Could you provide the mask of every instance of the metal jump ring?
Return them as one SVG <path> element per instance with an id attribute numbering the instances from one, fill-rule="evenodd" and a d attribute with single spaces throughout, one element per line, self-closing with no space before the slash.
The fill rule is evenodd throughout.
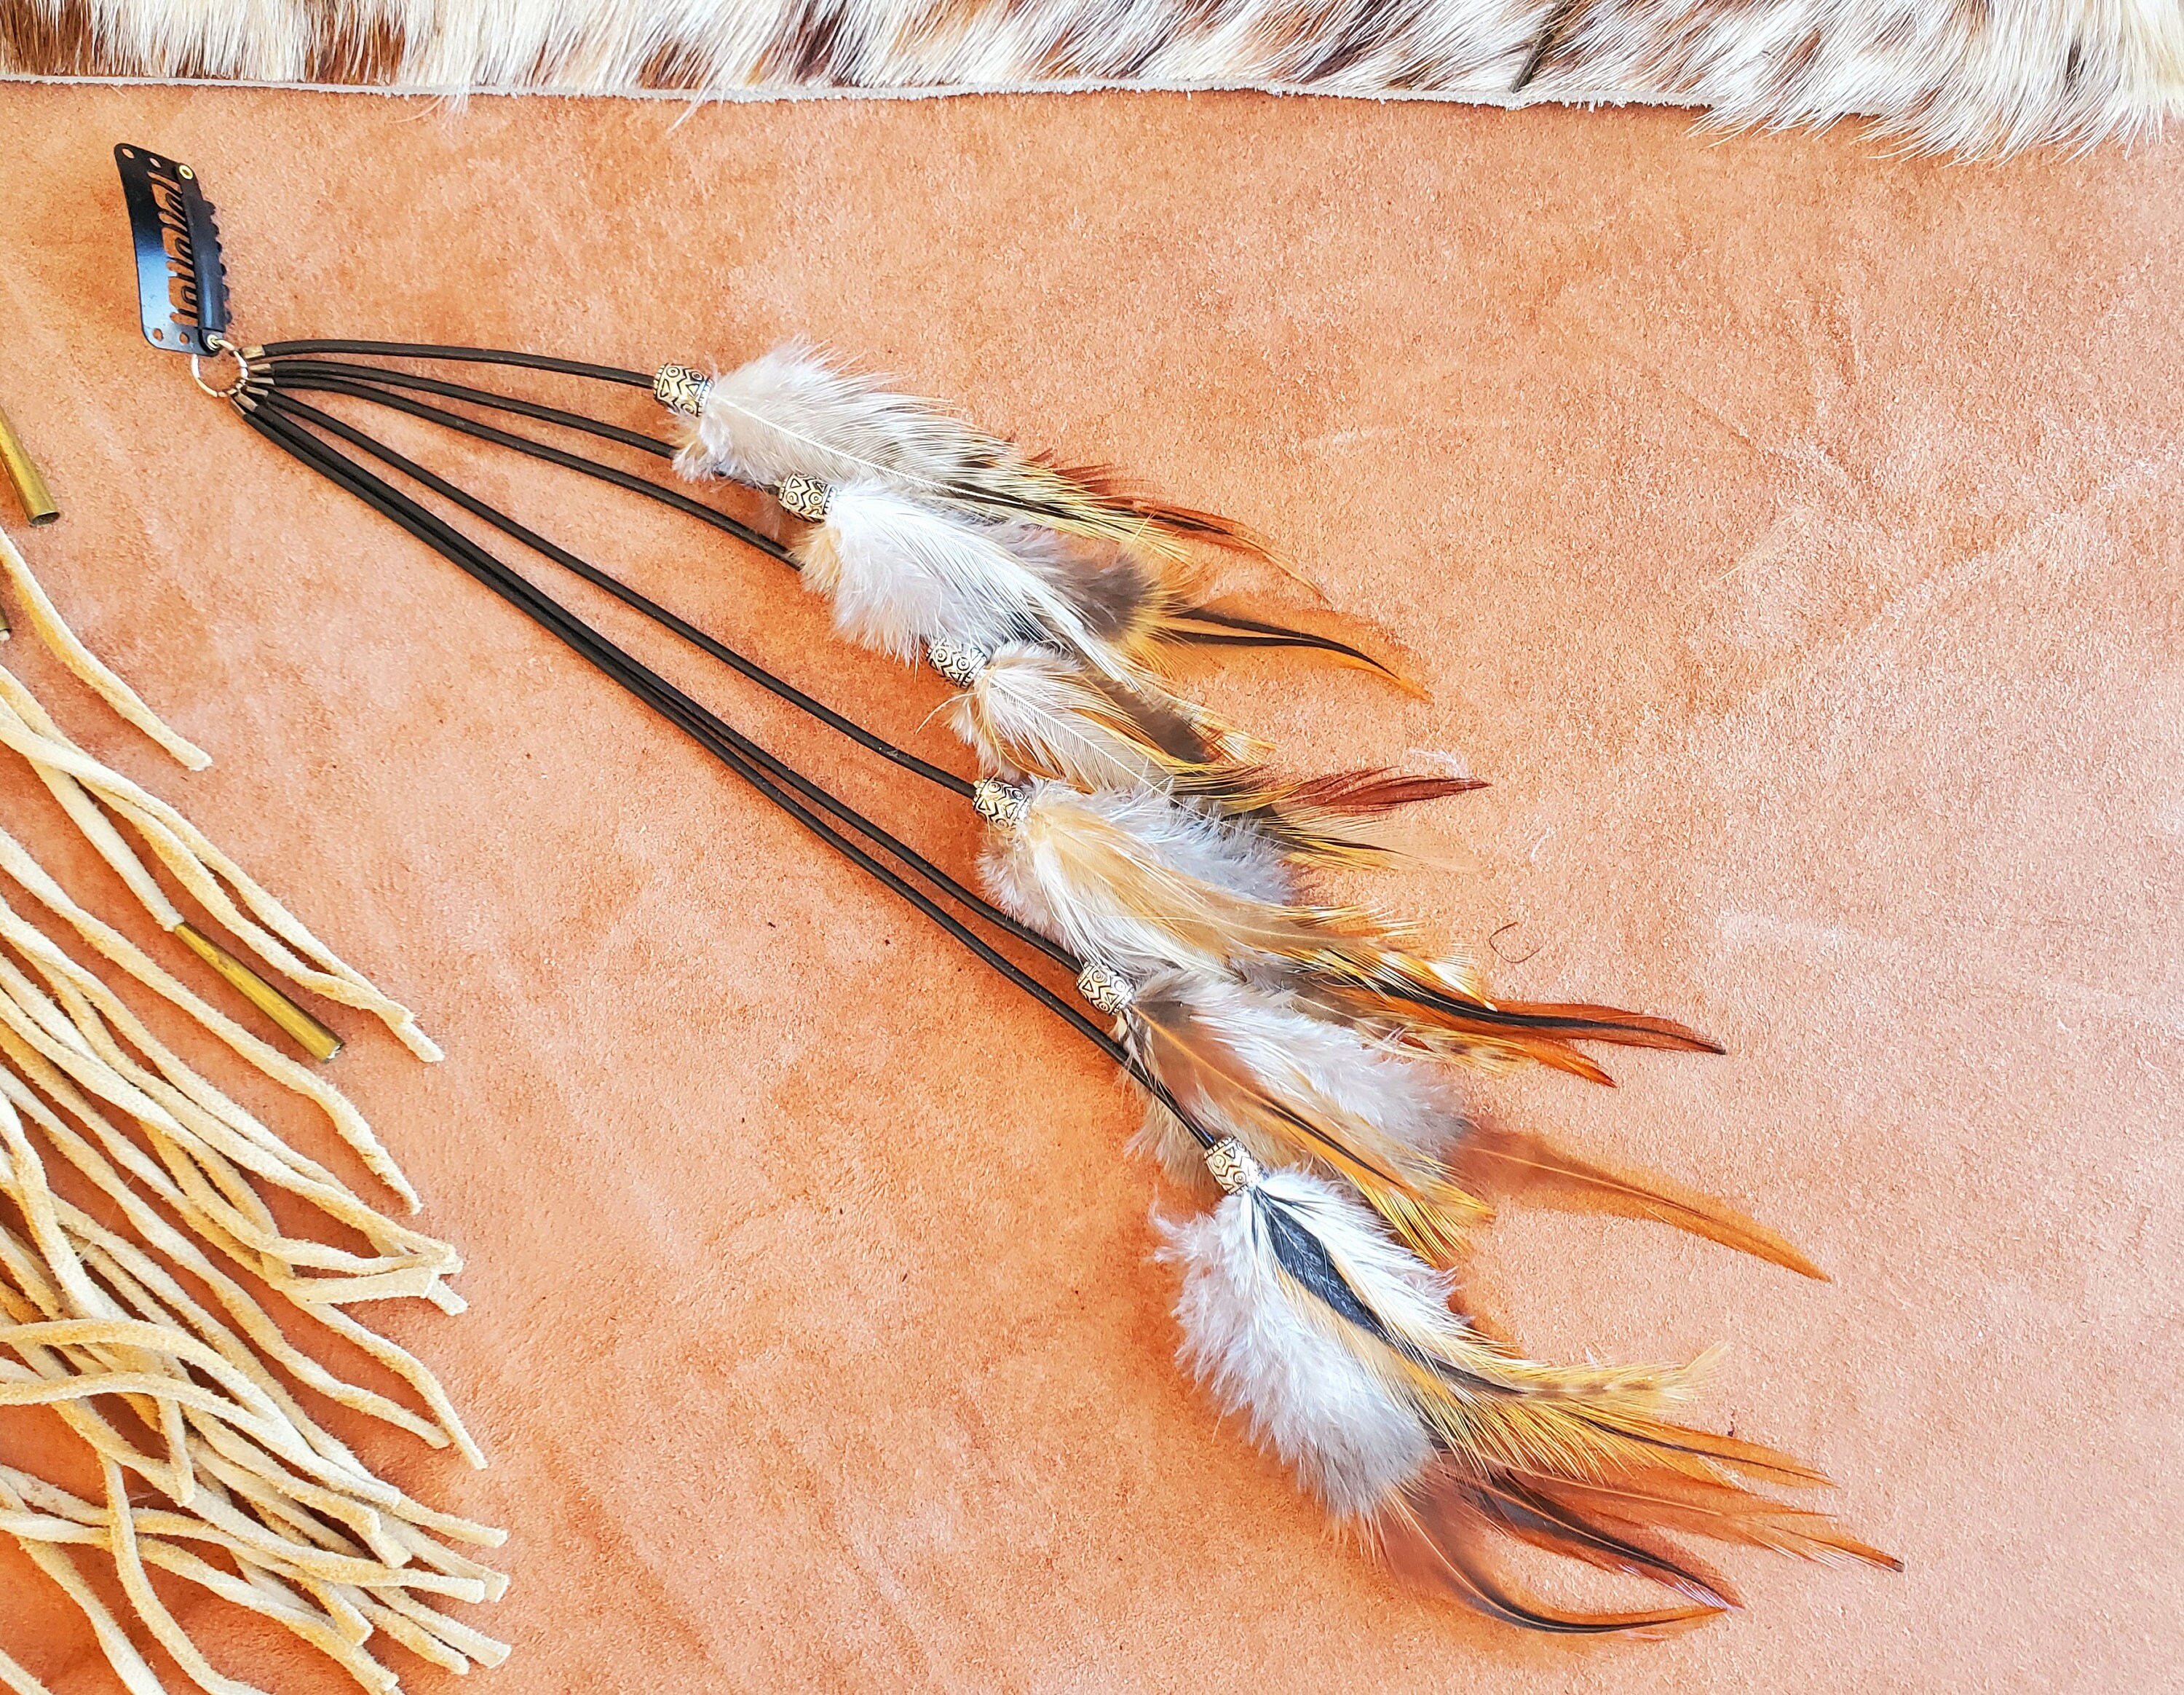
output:
<path id="1" fill-rule="evenodd" d="M 190 361 L 192 380 L 202 392 L 214 398 L 231 399 L 242 393 L 249 380 L 251 368 L 239 350 L 216 332 L 206 337 L 207 344 L 215 357 L 223 353 L 234 359 L 238 368 L 233 384 L 223 388 L 215 388 L 205 382 L 202 374 L 200 356 L 192 354 Z"/>

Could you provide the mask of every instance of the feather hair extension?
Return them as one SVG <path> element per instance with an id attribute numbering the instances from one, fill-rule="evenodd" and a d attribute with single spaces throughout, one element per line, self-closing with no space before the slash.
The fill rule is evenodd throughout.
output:
<path id="1" fill-rule="evenodd" d="M 1900 1570 L 1900 1563 L 1849 1535 L 1823 1514 L 1769 1499 L 1751 1481 L 1797 1487 L 1825 1483 L 1810 1467 L 1772 1450 L 1674 1422 L 1669 1409 L 1689 1391 L 1685 1373 L 1632 1368 L 1546 1366 L 1483 1335 L 1450 1307 L 1452 1285 L 1390 1237 L 1372 1213 L 1310 1172 L 1268 1169 L 1232 1140 L 1209 1150 L 1205 1161 L 1228 1194 L 1211 1214 L 1162 1224 L 1162 1257 L 1181 1266 L 1181 1359 L 1322 1501 L 1338 1521 L 1361 1527 L 1397 1569 L 1512 1623 L 1559 1633 L 1657 1632 L 1700 1622 L 1737 1604 L 1733 1591 L 1662 1540 L 1669 1532 Z M 1486 1555 L 1496 1537 L 1525 1542 L 1585 1564 L 1637 1576 L 1678 1596 L 1678 1604 L 1635 1611 L 1573 1613 L 1532 1601 L 1493 1570 Z"/>
<path id="2" fill-rule="evenodd" d="M 1362 1525 L 1395 1563 L 1508 1621 L 1551 1631 L 1661 1631 L 1733 1606 L 1732 1592 L 1662 1538 L 1679 1534 L 1892 1565 L 1819 1514 L 1769 1499 L 1752 1486 L 1825 1482 L 1796 1459 L 1674 1421 L 1684 1373 L 1541 1363 L 1488 1336 L 1451 1308 L 1448 1274 L 1487 1210 L 1472 1188 L 1559 1189 L 1819 1274 L 1781 1238 L 1702 1196 L 1467 1123 L 1436 1061 L 1537 1062 L 1607 1082 L 1578 1043 L 1715 1049 L 1684 1025 L 1606 1006 L 1496 1002 L 1475 975 L 1368 907 L 1317 902 L 1301 870 L 1315 860 L 1370 857 L 1370 820 L 1468 783 L 1362 771 L 1290 785 L 1265 775 L 1261 748 L 1166 687 L 1154 661 L 1167 641 L 1341 647 L 1201 605 L 1184 551 L 1218 521 L 1136 501 L 1102 479 L 1075 476 L 793 348 L 718 380 L 668 365 L 649 380 L 659 397 L 697 421 L 683 466 L 762 482 L 806 524 L 792 556 L 854 638 L 905 660 L 921 654 L 962 691 L 948 711 L 989 774 L 973 783 L 889 745 L 596 570 L 281 388 L 287 360 L 326 350 L 536 365 L 642 387 L 644 376 L 496 350 L 293 342 L 248 353 L 276 365 L 236 402 L 261 435 L 338 482 L 504 597 L 1117 1058 L 1150 1097 L 1146 1135 L 1173 1165 L 1188 1139 L 1228 1197 L 1207 1217 L 1168 1228 L 1168 1255 L 1184 1263 L 1184 1355 L 1346 1520 Z M 856 741 L 970 800 L 994 828 L 984 856 L 987 902 L 618 648 L 477 544 L 327 443 L 354 446 L 576 572 Z M 1518 1593 L 1487 1561 L 1496 1539 L 1520 1541 L 1667 1587 L 1676 1604 L 1619 1613 L 1559 1612 Z M 1114 1020 L 1112 1038 L 940 905 L 941 897 L 1078 972 L 1080 994 Z M 362 378 L 313 365 L 295 384 L 381 399 Z"/>

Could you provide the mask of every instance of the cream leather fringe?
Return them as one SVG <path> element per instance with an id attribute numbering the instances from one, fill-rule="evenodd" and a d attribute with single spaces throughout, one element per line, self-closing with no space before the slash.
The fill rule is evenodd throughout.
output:
<path id="1" fill-rule="evenodd" d="M 461 1267 L 452 1246 L 387 1217 L 164 1044 L 109 984 L 0 898 L 0 1192 L 14 1218 L 0 1224 L 0 1408 L 47 1408 L 91 1451 L 101 1488 L 87 1500 L 14 1466 L 0 1465 L 0 1527 L 79 1607 L 130 1695 L 162 1695 L 167 1687 L 77 1562 L 87 1554 L 109 1564 L 134 1620 L 196 1687 L 216 1695 L 259 1695 L 210 1664 L 151 1585 L 155 1569 L 279 1624 L 334 1660 L 369 1691 L 395 1692 L 400 1679 L 365 1648 L 375 1633 L 450 1671 L 500 1663 L 508 1648 L 442 1611 L 443 1603 L 499 1599 L 507 1580 L 460 1550 L 499 1544 L 503 1532 L 427 1508 L 378 1475 L 298 1401 L 298 1387 L 482 1465 L 484 1458 L 428 1368 L 350 1315 L 352 1304 L 413 1295 L 461 1311 L 444 1280 Z M 336 956 L 178 811 L 77 747 L 18 677 L 0 668 L 0 740 L 20 754 L 162 929 L 184 917 L 114 822 L 125 823 L 191 895 L 261 959 L 307 989 L 379 1017 L 420 1057 L 439 1057 L 408 1012 Z M 360 1113 L 338 1090 L 204 1001 L 122 933 L 78 903 L 14 835 L 0 829 L 0 873 L 124 978 L 187 1013 L 254 1069 L 313 1104 L 370 1171 L 415 1211 L 416 1194 Z M 0 562 L 26 621 L 67 668 L 180 763 L 198 770 L 209 757 L 165 725 L 70 633 L 12 543 L 0 535 Z M 409 1389 L 412 1405 L 343 1379 L 297 1344 L 264 1302 L 267 1293 L 299 1319 L 361 1350 Z M 0 1688 L 47 1695 L 29 1669 L 0 1653 Z M 105 1223 L 48 1180 L 54 1157 L 71 1192 L 98 1207 Z M 131 1476 L 160 1499 L 131 1500 Z"/>

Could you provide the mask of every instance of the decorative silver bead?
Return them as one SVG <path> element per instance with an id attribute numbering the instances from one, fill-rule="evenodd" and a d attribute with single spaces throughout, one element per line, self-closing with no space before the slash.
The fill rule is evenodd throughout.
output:
<path id="1" fill-rule="evenodd" d="M 652 388 L 657 400 L 672 412 L 694 418 L 700 415 L 713 379 L 694 369 L 670 362 L 657 368 Z"/>
<path id="2" fill-rule="evenodd" d="M 831 499 L 831 485 L 824 481 L 799 474 L 784 478 L 776 489 L 776 496 L 782 506 L 792 515 L 815 524 L 825 522 Z"/>
<path id="3" fill-rule="evenodd" d="M 1076 986 L 1081 996 L 1100 1012 L 1112 1016 L 1122 1013 L 1134 1001 L 1133 987 L 1128 980 L 1105 966 L 1095 962 L 1086 965 L 1077 979 Z"/>
<path id="4" fill-rule="evenodd" d="M 981 778 L 973 783 L 971 799 L 975 811 L 986 821 L 995 825 L 1011 827 L 1020 824 L 1028 811 L 1029 791 L 993 778 Z"/>
<path id="5" fill-rule="evenodd" d="M 1251 1154 L 1234 1138 L 1224 1138 L 1206 1151 L 1204 1157 L 1207 1168 L 1224 1192 L 1231 1194 L 1255 1186 L 1263 1177 L 1263 1168 Z"/>
<path id="6" fill-rule="evenodd" d="M 973 644 L 954 642 L 944 638 L 928 638 L 924 644 L 924 658 L 930 667 L 958 689 L 968 689 L 975 684 L 991 661 L 989 650 Z"/>

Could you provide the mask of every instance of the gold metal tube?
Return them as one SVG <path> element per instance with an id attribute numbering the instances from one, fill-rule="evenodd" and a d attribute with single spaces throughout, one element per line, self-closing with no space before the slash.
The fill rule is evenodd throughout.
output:
<path id="1" fill-rule="evenodd" d="M 332 1060 L 344 1045 L 340 1037 L 250 967 L 186 923 L 175 926 L 172 934 L 314 1057 L 321 1063 Z"/>
<path id="2" fill-rule="evenodd" d="M 60 514 L 42 476 L 4 411 L 0 410 L 0 460 L 15 489 L 31 525 L 42 526 L 54 521 Z"/>

